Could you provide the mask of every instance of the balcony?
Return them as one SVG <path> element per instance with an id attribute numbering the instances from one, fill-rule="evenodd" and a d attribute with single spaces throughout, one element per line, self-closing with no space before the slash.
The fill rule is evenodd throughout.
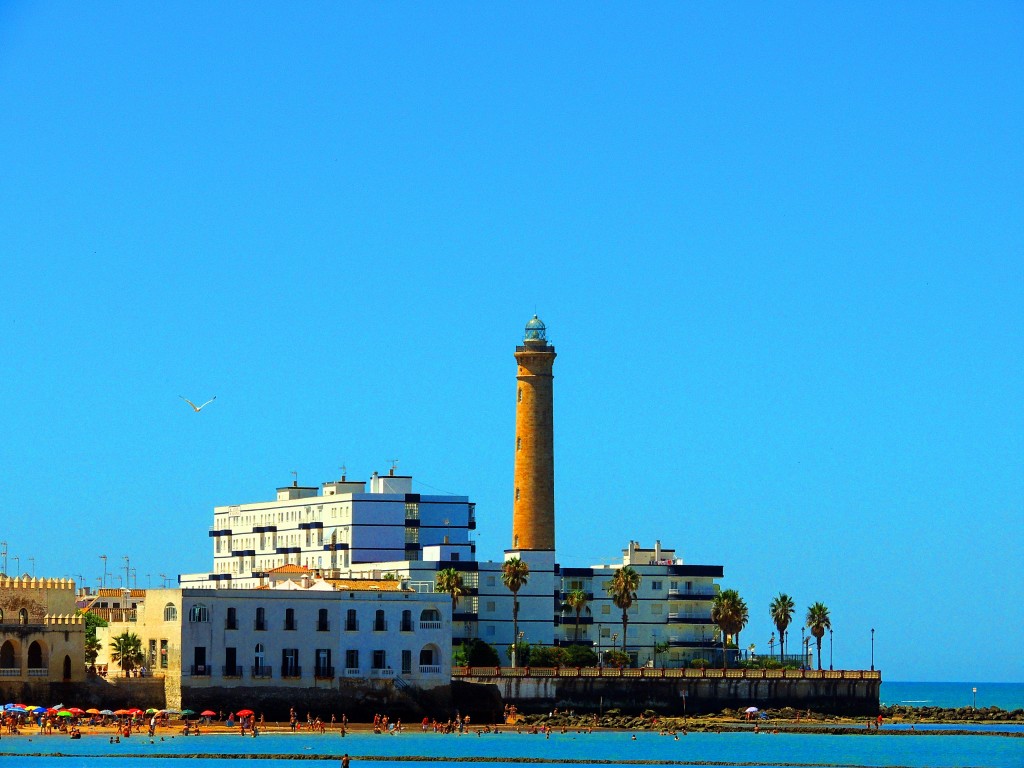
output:
<path id="1" fill-rule="evenodd" d="M 344 677 L 349 678 L 357 678 L 362 676 L 359 668 L 344 668 Z"/>
<path id="2" fill-rule="evenodd" d="M 191 665 L 190 670 L 191 677 L 209 677 L 212 673 L 212 669 L 210 665 Z"/>
<path id="3" fill-rule="evenodd" d="M 237 619 L 225 619 L 225 630 L 238 630 L 238 624 Z"/>
<path id="4" fill-rule="evenodd" d="M 281 678 L 298 678 L 302 677 L 301 666 L 287 666 L 282 668 L 281 673 Z"/>
<path id="5" fill-rule="evenodd" d="M 395 674 L 394 670 L 390 668 L 376 669 L 370 669 L 369 678 L 393 678 Z"/>
<path id="6" fill-rule="evenodd" d="M 358 620 L 350 620 L 346 622 L 345 631 L 352 632 L 358 631 Z"/>
<path id="7" fill-rule="evenodd" d="M 335 668 L 332 666 L 317 666 L 314 671 L 314 676 L 319 679 L 333 679 L 335 675 Z"/>
<path id="8" fill-rule="evenodd" d="M 325 632 L 330 631 L 330 621 L 319 621 L 316 627 L 316 631 L 321 632 Z"/>
<path id="9" fill-rule="evenodd" d="M 716 593 L 715 586 L 696 586 L 688 589 L 684 588 L 670 588 L 668 591 L 668 600 L 684 600 L 688 599 L 699 600 L 713 599 Z"/>
<path id="10" fill-rule="evenodd" d="M 35 668 L 29 667 L 27 670 L 27 676 L 32 677 L 44 677 L 48 676 L 49 672 L 48 668 L 44 667 L 39 668 Z"/>
<path id="11" fill-rule="evenodd" d="M 265 620 L 260 620 L 258 619 L 253 622 L 254 631 L 267 631 L 267 624 Z"/>
<path id="12" fill-rule="evenodd" d="M 251 668 L 251 676 L 254 678 L 272 678 L 272 667 L 270 666 L 256 665 Z"/>
<path id="13" fill-rule="evenodd" d="M 21 676 L 21 672 L 20 668 L 0 668 L 0 677 L 17 677 Z"/>
<path id="14" fill-rule="evenodd" d="M 442 621 L 420 621 L 419 624 L 420 629 L 433 630 L 438 630 L 442 629 Z"/>
<path id="15" fill-rule="evenodd" d="M 241 678 L 243 675 L 243 668 L 240 666 L 225 666 L 222 667 L 222 676 L 226 678 Z"/>
<path id="16" fill-rule="evenodd" d="M 706 625 L 714 624 L 713 620 L 706 614 L 702 614 L 680 612 L 676 613 L 669 613 L 666 620 L 670 623 L 708 624 Z"/>
<path id="17" fill-rule="evenodd" d="M 387 621 L 375 621 L 373 631 L 378 632 L 387 632 Z"/>
<path id="18" fill-rule="evenodd" d="M 441 674 L 442 669 L 440 665 L 419 665 L 419 674 L 424 675 L 437 675 Z"/>
<path id="19" fill-rule="evenodd" d="M 294 621 L 288 621 L 284 622 L 283 629 L 286 631 L 297 631 L 297 622 L 293 620 Z"/>

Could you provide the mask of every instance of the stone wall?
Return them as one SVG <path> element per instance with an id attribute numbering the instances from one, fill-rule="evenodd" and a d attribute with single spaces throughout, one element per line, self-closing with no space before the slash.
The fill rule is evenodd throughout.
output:
<path id="1" fill-rule="evenodd" d="M 796 679 L 680 678 L 674 679 L 554 677 L 518 677 L 513 678 L 466 680 L 496 689 L 503 702 L 514 704 L 522 712 L 543 712 L 555 708 L 591 712 L 617 708 L 630 714 L 652 709 L 664 715 L 716 713 L 726 708 L 736 709 L 756 706 L 762 709 L 790 707 L 840 715 L 861 716 L 878 714 L 880 679 Z"/>

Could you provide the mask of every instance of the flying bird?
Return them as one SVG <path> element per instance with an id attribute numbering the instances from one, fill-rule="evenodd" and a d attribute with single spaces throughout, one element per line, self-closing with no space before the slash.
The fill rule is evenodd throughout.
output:
<path id="1" fill-rule="evenodd" d="M 198 413 L 205 407 L 211 403 L 216 400 L 216 396 L 213 397 L 199 406 L 195 405 L 192 401 L 188 399 L 183 396 L 178 396 L 182 399 L 189 405 L 193 408 L 194 412 Z"/>

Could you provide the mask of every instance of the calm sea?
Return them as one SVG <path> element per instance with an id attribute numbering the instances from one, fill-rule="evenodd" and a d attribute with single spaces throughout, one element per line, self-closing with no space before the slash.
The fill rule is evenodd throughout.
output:
<path id="1" fill-rule="evenodd" d="M 582 768 L 599 759 L 613 766 L 652 764 L 713 764 L 717 766 L 814 766 L 934 768 L 1020 768 L 1024 763 L 1024 738 L 975 735 L 947 736 L 907 735 L 898 736 L 830 735 L 807 733 L 695 733 L 675 739 L 649 732 L 631 733 L 557 734 L 546 740 L 543 736 L 509 733 L 498 735 L 440 735 L 409 732 L 398 736 L 361 734 L 341 738 L 337 733 L 264 735 L 256 739 L 232 735 L 179 736 L 150 744 L 149 738 L 134 736 L 112 746 L 104 736 L 87 736 L 76 742 L 61 736 L 0 738 L 0 766 L 17 768 L 172 768 L 181 761 L 159 760 L 158 755 L 189 755 L 188 768 L 233 768 L 296 765 L 292 756 L 306 758 L 299 764 L 311 768 L 337 768 L 342 752 L 353 756 L 353 768 L 398 768 L 395 758 L 418 756 L 429 758 L 433 768 L 483 768 L 524 762 L 571 761 L 574 768 Z M 61 753 L 61 758 L 34 756 Z"/>
<path id="2" fill-rule="evenodd" d="M 901 704 L 911 706 L 934 706 L 951 708 L 970 706 L 981 708 L 994 706 L 1007 710 L 1011 710 L 1024 708 L 1024 683 L 944 682 L 921 683 L 917 682 L 889 682 L 883 681 L 881 685 L 880 700 L 885 705 Z M 977 689 L 975 705 L 975 695 L 973 688 Z"/>

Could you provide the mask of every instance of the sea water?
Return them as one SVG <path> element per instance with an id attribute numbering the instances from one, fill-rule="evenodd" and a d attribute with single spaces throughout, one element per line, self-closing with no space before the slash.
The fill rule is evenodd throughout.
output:
<path id="1" fill-rule="evenodd" d="M 554 734 L 550 737 L 514 733 L 447 735 L 413 732 L 397 735 L 349 734 L 270 734 L 255 738 L 230 735 L 179 736 L 151 743 L 148 737 L 134 736 L 112 745 L 104 735 L 87 735 L 76 742 L 61 736 L 37 737 L 20 736 L 0 738 L 0 765 L 24 768 L 174 768 L 158 755 L 197 755 L 188 761 L 189 768 L 239 768 L 244 765 L 269 766 L 284 765 L 292 757 L 303 758 L 302 766 L 338 766 L 342 752 L 352 755 L 354 767 L 394 768 L 396 760 L 406 757 L 428 758 L 438 768 L 466 767 L 465 759 L 483 758 L 477 765 L 514 764 L 525 758 L 532 762 L 569 761 L 580 767 L 599 761 L 606 766 L 666 763 L 687 764 L 714 762 L 717 766 L 844 766 L 930 768 L 973 766 L 980 768 L 1015 768 L 1024 765 L 1024 738 L 989 735 L 829 735 L 817 733 L 762 733 L 693 733 L 675 738 L 647 732 L 614 732 Z M 238 755 L 236 760 L 214 755 Z M 259 755 L 280 757 L 253 759 Z"/>
<path id="2" fill-rule="evenodd" d="M 892 682 L 882 681 L 880 695 L 881 703 L 887 705 L 899 704 L 909 706 L 954 708 L 976 706 L 980 708 L 995 706 L 1009 711 L 1024 708 L 1024 683 L 946 682 Z M 977 688 L 975 706 L 975 695 L 972 688 Z"/>

